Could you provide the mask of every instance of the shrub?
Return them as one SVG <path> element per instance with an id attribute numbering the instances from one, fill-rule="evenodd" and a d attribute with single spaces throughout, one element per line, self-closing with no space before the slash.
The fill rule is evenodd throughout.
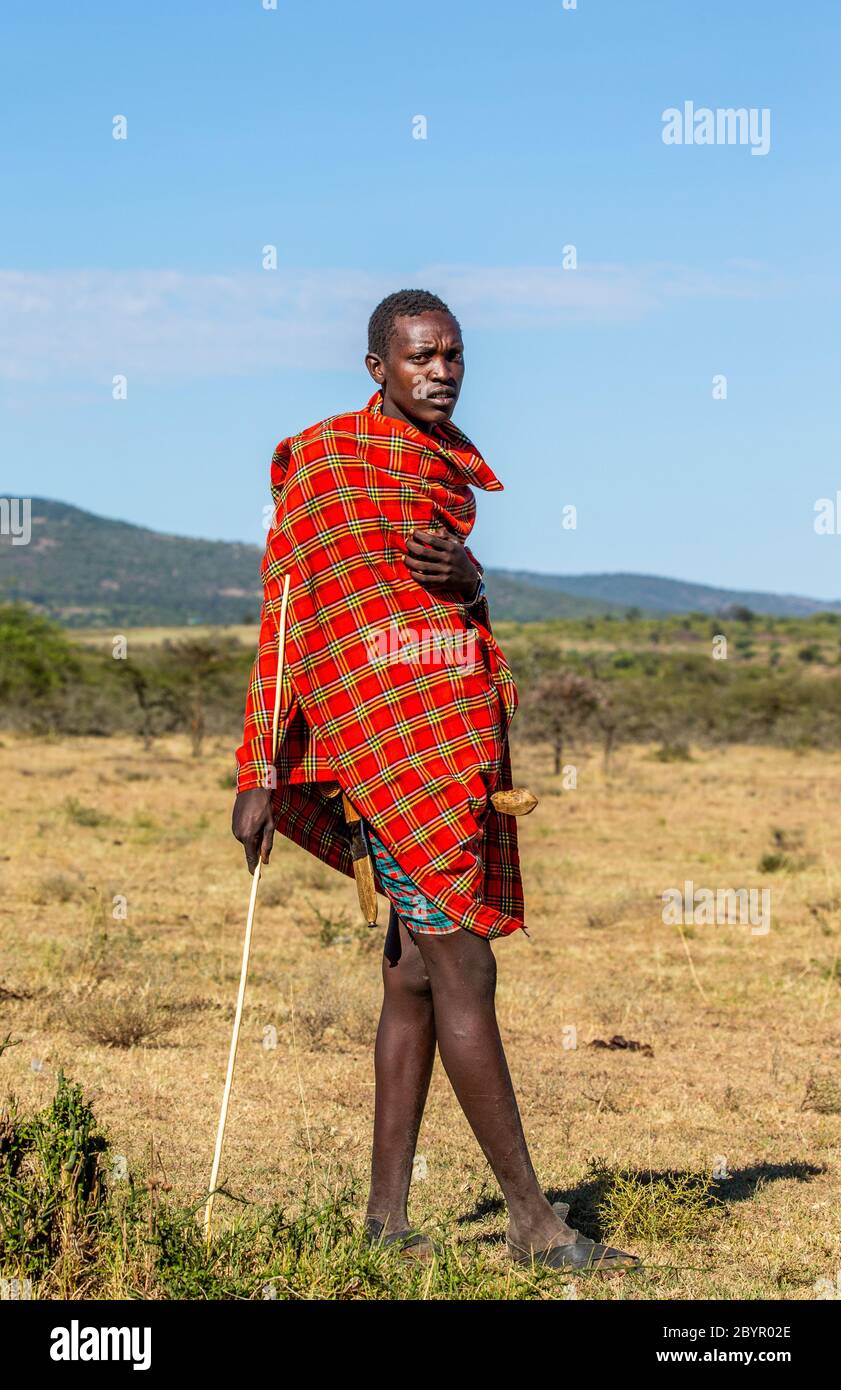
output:
<path id="1" fill-rule="evenodd" d="M 89 992 L 66 996 L 58 1007 L 59 1016 L 66 1027 L 87 1040 L 107 1047 L 128 1048 L 153 1042 L 172 1030 L 184 1015 L 195 1010 L 196 1002 L 176 1000 L 149 981 L 141 986 L 125 986 L 116 990 L 101 986 Z"/>
<path id="2" fill-rule="evenodd" d="M 79 881 L 63 873 L 57 873 L 42 878 L 32 900 L 39 905 L 44 905 L 51 901 L 56 901 L 64 904 L 76 900 L 81 896 L 83 889 L 82 885 Z"/>
<path id="3" fill-rule="evenodd" d="M 28 1120 L 21 1117 L 13 1100 L 9 1101 L 0 1117 L 0 1263 L 25 1275 L 39 1275 L 61 1254 L 78 1262 L 90 1247 L 105 1203 L 105 1189 L 98 1158 L 107 1147 L 78 1085 L 68 1082 L 60 1071 L 56 1095 L 48 1108 Z"/>
<path id="4" fill-rule="evenodd" d="M 808 1079 L 805 1096 L 800 1110 L 826 1114 L 841 1114 L 841 1083 L 836 1076 L 829 1074 L 812 1073 Z"/>
<path id="5" fill-rule="evenodd" d="M 713 1178 L 706 1173 L 630 1173 L 613 1170 L 601 1166 L 596 1169 L 603 1192 L 596 1208 L 602 1229 L 611 1233 L 611 1239 L 673 1244 L 704 1236 L 721 1204 L 712 1192 Z"/>
<path id="6" fill-rule="evenodd" d="M 85 827 L 97 827 L 108 823 L 109 818 L 95 808 L 84 805 L 75 797 L 66 797 L 63 803 L 63 809 L 68 819 L 74 824 Z"/>

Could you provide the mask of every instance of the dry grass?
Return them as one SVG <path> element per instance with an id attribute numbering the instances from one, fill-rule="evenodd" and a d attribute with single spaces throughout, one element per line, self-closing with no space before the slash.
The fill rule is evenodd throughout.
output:
<path id="1" fill-rule="evenodd" d="M 690 761 L 661 761 L 644 748 L 620 751 L 607 780 L 600 759 L 574 749 L 580 788 L 560 795 L 543 749 L 514 748 L 515 775 L 542 798 L 538 810 L 520 825 L 530 936 L 498 942 L 500 1020 L 536 1165 L 547 1192 L 571 1204 L 570 1220 L 589 1235 L 628 1232 L 649 1268 L 643 1277 L 580 1287 L 579 1298 L 815 1298 L 815 1282 L 841 1269 L 838 1184 L 841 1132 L 838 1104 L 841 893 L 841 755 L 731 748 L 714 753 L 693 747 Z M 175 1202 L 200 1203 L 209 1170 L 237 984 L 248 884 L 240 849 L 230 837 L 229 748 L 219 743 L 194 764 L 184 741 L 164 740 L 147 756 L 131 740 L 21 741 L 0 749 L 4 799 L 0 872 L 0 1039 L 0 1090 L 14 1089 L 24 1110 L 47 1105 L 60 1067 L 81 1084 L 115 1150 L 140 1172 L 153 1137 Z M 353 884 L 278 840 L 257 915 L 252 967 L 222 1174 L 224 1188 L 258 1210 L 353 1182 L 361 1216 L 373 1104 L 372 1048 L 380 988 L 377 941 L 358 926 Z M 442 1233 L 461 1267 L 488 1269 L 506 1287 L 502 1203 L 440 1067 L 436 1068 L 419 1146 L 429 1174 L 413 1188 L 413 1217 Z M 665 926 L 659 895 L 687 879 L 705 887 L 771 887 L 772 927 L 765 937 L 738 926 Z M 536 1284 L 534 1297 L 564 1297 L 563 1280 Z M 784 870 L 759 871 L 763 854 L 786 854 Z M 589 1046 L 616 1036 L 641 1043 L 640 1049 Z M 220 1197 L 216 1210 L 222 1227 L 240 1208 Z"/>
<path id="2" fill-rule="evenodd" d="M 820 1114 L 841 1115 L 841 1081 L 837 1072 L 833 1074 L 813 1074 L 807 1081 L 806 1093 L 802 1105 L 802 1110 L 810 1110 Z"/>
<path id="3" fill-rule="evenodd" d="M 173 1030 L 184 1015 L 196 1011 L 195 1001 L 175 999 L 148 980 L 142 985 L 112 990 L 103 989 L 69 995 L 58 1003 L 58 1018 L 71 1034 L 78 1038 L 109 1047 L 128 1048 L 151 1044 Z"/>

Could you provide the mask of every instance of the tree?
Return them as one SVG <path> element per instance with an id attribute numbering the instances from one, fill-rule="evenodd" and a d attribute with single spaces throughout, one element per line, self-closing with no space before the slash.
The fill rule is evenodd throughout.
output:
<path id="1" fill-rule="evenodd" d="M 171 640 L 164 643 L 164 655 L 177 691 L 181 695 L 183 712 L 181 721 L 189 731 L 193 756 L 200 756 L 207 727 L 207 712 L 210 699 L 221 691 L 232 668 L 239 644 L 234 641 L 198 638 Z"/>
<path id="2" fill-rule="evenodd" d="M 721 616 L 728 619 L 749 625 L 755 621 L 756 615 L 751 609 L 744 605 L 736 603 L 728 606 L 721 610 Z"/>
<path id="3" fill-rule="evenodd" d="M 0 706 L 7 710 L 15 723 L 21 722 L 39 731 L 57 727 L 65 698 L 82 679 L 82 664 L 78 650 L 67 639 L 59 627 L 22 604 L 0 607 Z"/>
<path id="4" fill-rule="evenodd" d="M 122 664 L 122 673 L 131 686 L 137 701 L 137 731 L 142 739 L 144 751 L 150 751 L 154 737 L 177 727 L 179 720 L 179 704 L 175 691 L 164 686 L 154 684 L 149 672 L 134 661 L 129 660 Z"/>
<path id="5" fill-rule="evenodd" d="M 563 768 L 563 744 L 576 733 L 581 732 L 600 710 L 607 707 L 606 699 L 591 680 L 570 670 L 562 670 L 539 677 L 528 691 L 523 702 L 524 722 L 537 736 L 548 740 L 553 748 L 555 774 L 559 775 Z"/>
<path id="6" fill-rule="evenodd" d="M 615 743 L 619 727 L 619 715 L 605 694 L 601 693 L 598 708 L 595 713 L 596 721 L 602 733 L 603 739 L 603 747 L 604 769 L 607 774 L 610 764 L 610 759 Z"/>

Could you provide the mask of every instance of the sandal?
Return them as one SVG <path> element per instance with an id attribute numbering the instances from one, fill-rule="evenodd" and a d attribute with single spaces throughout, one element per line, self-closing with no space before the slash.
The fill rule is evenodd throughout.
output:
<path id="1" fill-rule="evenodd" d="M 421 1259 L 428 1259 L 440 1253 L 438 1248 L 426 1234 L 409 1229 L 383 1234 L 384 1222 L 374 1217 L 365 1217 L 364 1236 L 368 1246 L 387 1247 L 397 1246 L 402 1257 Z"/>
<path id="2" fill-rule="evenodd" d="M 537 1265 L 558 1270 L 605 1271 L 640 1268 L 641 1262 L 637 1257 L 612 1247 L 603 1245 L 583 1236 L 577 1231 L 573 1231 L 575 1238 L 572 1243 L 560 1244 L 551 1243 L 542 1250 L 535 1251 L 519 1246 L 507 1238 L 507 1248 L 509 1255 L 516 1263 Z M 553 1209 L 560 1218 L 565 1221 L 569 1208 L 567 1204 L 553 1203 Z"/>

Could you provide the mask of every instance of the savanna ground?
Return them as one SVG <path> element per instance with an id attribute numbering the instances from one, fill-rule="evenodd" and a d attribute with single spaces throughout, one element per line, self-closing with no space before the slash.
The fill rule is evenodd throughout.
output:
<path id="1" fill-rule="evenodd" d="M 841 895 L 841 753 L 754 747 L 692 748 L 690 761 L 662 761 L 651 746 L 622 746 L 606 772 L 600 752 L 580 745 L 564 752 L 578 770 L 578 789 L 563 790 L 547 747 L 514 743 L 515 780 L 540 796 L 539 809 L 519 823 L 529 932 L 498 943 L 500 1022 L 536 1166 L 547 1193 L 570 1203 L 573 1226 L 636 1250 L 647 1263 L 644 1273 L 572 1278 L 510 1267 L 502 1239 L 506 1219 L 495 1185 L 438 1063 L 419 1142 L 411 1217 L 446 1243 L 442 1260 L 422 1269 L 360 1243 L 373 1102 L 372 1047 L 378 1010 L 381 933 L 361 926 L 353 884 L 279 838 L 261 888 L 247 1000 L 215 1218 L 216 1244 L 206 1258 L 200 1232 L 237 987 L 249 883 L 241 849 L 230 836 L 230 742 L 212 739 L 197 764 L 184 737 L 161 738 L 146 752 L 132 737 L 39 739 L 4 734 L 0 754 L 3 786 L 0 922 L 0 1095 L 14 1093 L 19 1118 L 48 1108 L 62 1071 L 80 1086 L 110 1147 L 93 1160 L 105 1181 L 90 1200 L 106 1212 L 91 1223 L 62 1211 L 69 1179 L 61 1176 L 38 1259 L 27 1257 L 25 1220 L 0 1257 L 0 1275 L 31 1274 L 35 1297 L 815 1299 L 840 1270 L 841 1084 L 838 1077 Z M 661 893 L 688 880 L 709 888 L 772 888 L 772 929 L 758 936 L 745 926 L 671 926 L 663 923 Z M 42 1184 L 50 1178 L 41 1135 L 18 1169 Z"/>

